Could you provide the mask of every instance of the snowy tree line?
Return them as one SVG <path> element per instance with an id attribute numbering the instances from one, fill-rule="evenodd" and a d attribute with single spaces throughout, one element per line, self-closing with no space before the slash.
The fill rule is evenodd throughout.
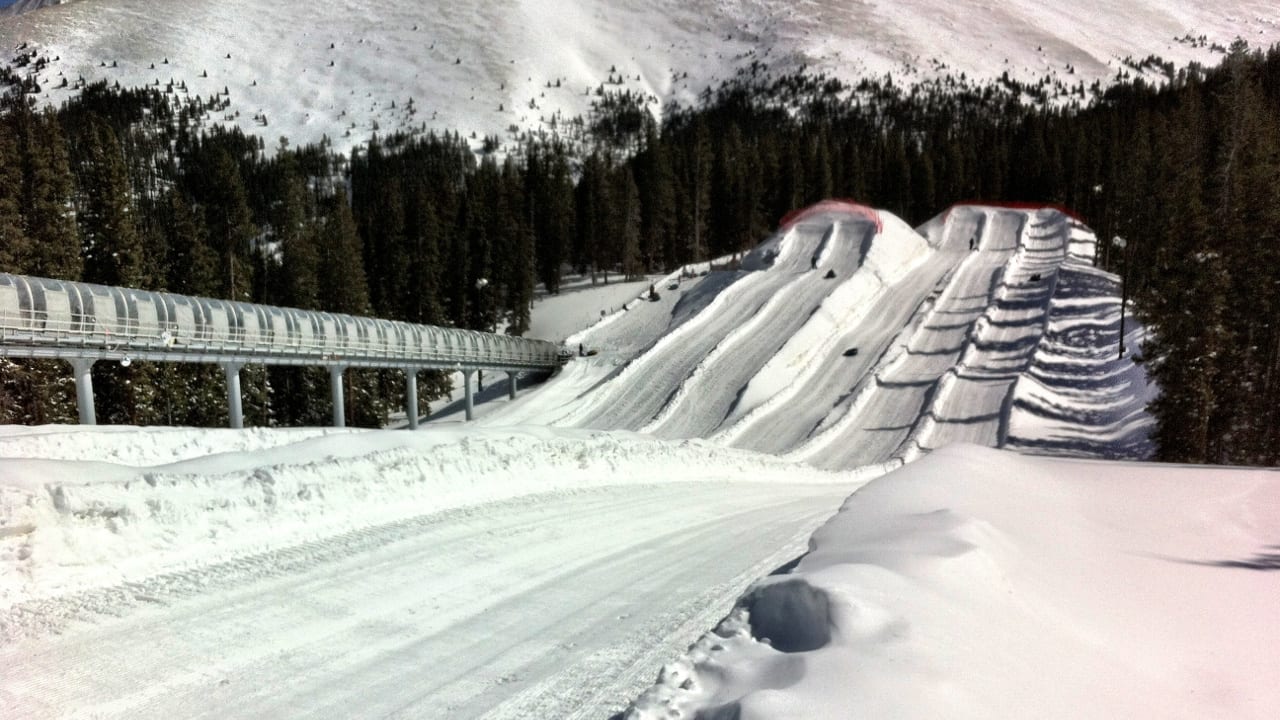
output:
<path id="1" fill-rule="evenodd" d="M 1129 79 L 1095 95 L 1045 104 L 1044 84 L 982 83 L 951 77 L 905 87 L 886 76 L 851 86 L 814 74 L 773 75 L 760 64 L 704 96 L 695 107 L 668 106 L 655 122 L 638 96 L 606 92 L 585 122 L 587 137 L 527 136 L 500 160 L 453 133 L 378 137 L 348 157 L 319 146 L 291 147 L 284 140 L 269 154 L 259 138 L 201 124 L 208 108 L 151 91 L 90 86 L 58 111 L 35 110 L 16 76 L 0 113 L 0 265 L 19 272 L 489 330 L 524 333 L 536 283 L 556 292 L 563 269 L 631 276 L 743 251 L 760 241 L 788 211 L 827 197 L 851 197 L 919 223 L 959 200 L 1055 201 L 1076 209 L 1102 238 L 1100 264 L 1124 272 L 1143 321 L 1155 334 L 1142 355 L 1164 392 L 1154 405 L 1160 456 L 1170 460 L 1272 464 L 1280 460 L 1280 261 L 1280 51 L 1256 52 L 1237 42 L 1220 68 L 1183 68 L 1160 87 Z M 111 422 L 221 424 L 221 378 L 212 368 L 144 367 L 96 369 L 130 382 L 98 382 L 99 404 Z M 321 371 L 275 368 L 246 374 L 246 416 L 256 424 L 321 423 L 327 410 Z M 0 420 L 46 423 L 74 417 L 64 370 L 44 363 L 8 362 L 1 367 Z M 376 425 L 400 401 L 401 381 L 392 374 L 364 370 L 349 384 L 365 399 L 349 404 L 356 424 Z M 1117 234 L 1130 241 L 1122 253 L 1105 241 Z M 425 398 L 443 387 L 434 375 Z"/>

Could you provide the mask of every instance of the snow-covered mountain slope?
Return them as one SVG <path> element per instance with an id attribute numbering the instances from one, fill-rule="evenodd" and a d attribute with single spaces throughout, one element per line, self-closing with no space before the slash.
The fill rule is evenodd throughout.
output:
<path id="1" fill-rule="evenodd" d="M 776 70 L 821 69 L 847 79 L 887 73 L 907 80 L 946 73 L 991 79 L 1005 72 L 1024 81 L 1054 74 L 1073 82 L 1115 77 L 1125 58 L 1155 54 L 1176 63 L 1217 61 L 1212 44 L 1226 45 L 1238 35 L 1262 47 L 1280 41 L 1280 22 L 1268 0 L 1228 0 L 1210 5 L 1190 0 L 1135 0 L 1119 3 L 1090 0 L 988 2 L 937 0 L 861 3 L 824 0 L 799 6 L 780 0 L 658 0 L 502 0 L 480 3 L 439 0 L 426 2 L 315 0 L 262 3 L 249 0 L 75 0 L 0 20 L 0 46 L 9 54 L 34 51 L 50 61 L 38 75 L 46 102 L 59 103 L 75 90 L 58 88 L 63 78 L 117 81 L 128 86 L 181 84 L 202 98 L 228 91 L 231 108 L 210 121 L 233 123 L 265 137 L 270 147 L 283 135 L 295 143 L 330 137 L 339 147 L 363 141 L 374 131 L 426 127 L 507 138 L 509 126 L 533 130 L 584 113 L 599 86 L 637 91 L 654 99 L 653 109 L 670 100 L 692 101 L 702 89 L 759 60 Z"/>

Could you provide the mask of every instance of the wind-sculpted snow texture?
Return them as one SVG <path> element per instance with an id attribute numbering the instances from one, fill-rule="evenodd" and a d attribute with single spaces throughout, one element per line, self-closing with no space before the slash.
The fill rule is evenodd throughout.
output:
<path id="1" fill-rule="evenodd" d="M 1280 712 L 1280 688 L 1273 680 L 1280 665 L 1280 612 L 1274 600 L 1280 589 L 1275 531 L 1280 525 L 1280 474 L 1268 469 L 1187 467 L 1032 457 L 956 443 L 864 485 L 812 538 L 809 551 L 793 566 L 758 581 L 719 625 L 657 674 L 657 681 L 622 717 L 628 720 L 903 718 L 1241 718 L 1269 720 Z"/>

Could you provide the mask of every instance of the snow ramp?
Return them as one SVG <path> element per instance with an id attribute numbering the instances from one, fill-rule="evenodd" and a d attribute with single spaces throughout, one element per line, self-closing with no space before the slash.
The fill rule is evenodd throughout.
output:
<path id="1" fill-rule="evenodd" d="M 781 455 L 831 469 L 900 462 L 954 442 L 1086 456 L 1145 457 L 1149 453 L 1146 379 L 1127 365 L 1107 362 L 1102 347 L 1114 340 L 1119 310 L 1114 276 L 1092 268 L 1096 238 L 1078 219 L 1061 209 L 1007 205 L 957 205 L 915 230 L 888 213 L 844 201 L 828 201 L 787 216 L 778 231 L 742 260 L 741 270 L 713 272 L 653 302 L 638 302 L 582 336 L 609 340 L 600 357 L 584 359 L 596 375 L 566 371 L 565 375 L 602 378 L 561 398 L 553 424 L 586 428 L 635 430 L 666 438 L 707 438 L 724 445 Z M 550 388 L 533 392 L 525 402 L 536 408 L 538 394 L 555 397 Z M 642 331 L 644 342 L 629 342 L 626 327 Z"/>
<path id="2" fill-rule="evenodd" d="M 785 226 L 741 261 L 745 271 L 694 316 L 645 351 L 582 401 L 578 411 L 563 420 L 563 424 L 602 429 L 638 429 L 667 427 L 666 436 L 683 437 L 712 431 L 730 408 L 738 390 L 780 348 L 840 280 L 858 272 L 869 223 L 863 214 L 837 211 L 810 214 Z M 630 313 L 661 311 L 641 304 Z M 675 419 L 683 405 L 689 418 Z"/>

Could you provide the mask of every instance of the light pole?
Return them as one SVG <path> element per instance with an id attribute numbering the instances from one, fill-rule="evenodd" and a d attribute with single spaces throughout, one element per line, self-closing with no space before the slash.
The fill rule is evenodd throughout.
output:
<path id="1" fill-rule="evenodd" d="M 1122 297 L 1119 328 L 1118 353 L 1118 359 L 1122 359 L 1125 351 L 1125 317 L 1127 301 L 1127 284 L 1126 280 L 1128 260 L 1125 250 L 1128 241 L 1117 235 L 1112 238 L 1112 245 L 1121 251 L 1121 265 Z"/>

